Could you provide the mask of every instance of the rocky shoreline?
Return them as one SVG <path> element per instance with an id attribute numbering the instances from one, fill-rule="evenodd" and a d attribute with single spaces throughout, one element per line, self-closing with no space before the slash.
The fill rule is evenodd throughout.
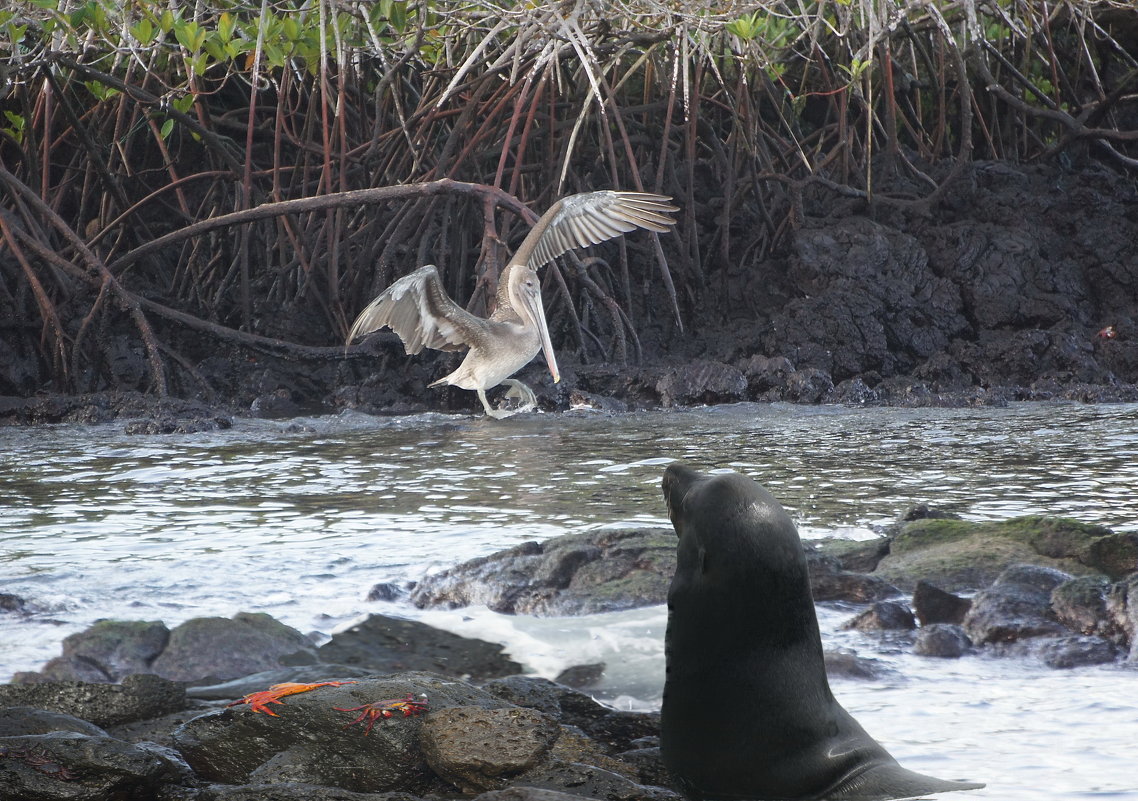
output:
<path id="1" fill-rule="evenodd" d="M 527 675 L 494 644 L 461 637 L 412 621 L 374 615 L 320 645 L 264 614 L 238 614 L 233 619 L 197 618 L 171 629 L 155 621 L 102 621 L 64 641 L 62 656 L 0 688 L 0 789 L 25 800 L 146 798 L 161 801 L 433 799 L 474 796 L 485 801 L 557 801 L 568 798 L 677 799 L 658 756 L 658 714 L 613 710 L 567 684 L 595 680 L 605 667 L 593 664 L 565 674 L 562 683 Z M 1060 518 L 1024 517 L 997 523 L 971 523 L 919 506 L 875 540 L 806 543 L 815 602 L 838 603 L 851 614 L 843 627 L 889 638 L 889 644 L 934 659 L 967 655 L 1033 660 L 1056 669 L 1099 664 L 1138 666 L 1138 536 Z M 675 565 L 674 535 L 667 529 L 577 533 L 522 545 L 437 573 L 410 589 L 407 600 L 421 608 L 484 604 L 502 613 L 544 615 L 585 614 L 662 603 Z M 826 654 L 829 674 L 857 680 L 882 677 L 880 664 L 843 651 Z M 21 614 L 21 599 L 6 596 L 0 614 Z M 372 596 L 390 598 L 407 590 L 378 584 Z"/>

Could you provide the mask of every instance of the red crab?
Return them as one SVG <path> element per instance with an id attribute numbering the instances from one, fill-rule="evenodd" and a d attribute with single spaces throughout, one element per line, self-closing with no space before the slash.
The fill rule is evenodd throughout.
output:
<path id="1" fill-rule="evenodd" d="M 428 700 L 425 694 L 420 696 L 420 701 L 410 694 L 406 698 L 383 700 L 352 708 L 333 708 L 338 711 L 353 712 L 360 711 L 360 715 L 344 726 L 345 729 L 357 723 L 368 721 L 364 734 L 368 735 L 376 722 L 383 718 L 391 718 L 401 711 L 404 718 L 417 715 L 427 710 L 428 706 Z"/>
<path id="2" fill-rule="evenodd" d="M 327 681 L 329 682 L 305 683 L 295 683 L 289 682 L 272 685 L 269 689 L 248 694 L 242 698 L 227 705 L 231 707 L 242 704 L 249 704 L 253 712 L 263 712 L 271 716 L 278 716 L 266 706 L 271 703 L 284 704 L 279 699 L 286 696 L 306 692 L 319 687 L 328 686 L 337 686 L 358 683 L 354 681 Z"/>

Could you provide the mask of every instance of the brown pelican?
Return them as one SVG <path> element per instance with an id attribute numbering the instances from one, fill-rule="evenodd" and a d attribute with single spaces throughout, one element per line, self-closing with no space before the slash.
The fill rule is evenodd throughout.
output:
<path id="1" fill-rule="evenodd" d="M 666 195 L 632 192 L 600 191 L 569 196 L 558 201 L 539 219 L 501 273 L 496 299 L 497 307 L 488 320 L 478 317 L 462 308 L 446 294 L 435 265 L 426 265 L 394 282 L 359 314 L 348 335 L 347 342 L 387 326 L 402 338 L 407 355 L 418 354 L 424 347 L 441 350 L 470 349 L 458 369 L 428 386 L 451 385 L 475 391 L 488 415 L 499 420 L 516 412 L 493 410 L 487 401 L 486 390 L 502 383 L 511 387 L 506 396 L 522 401 L 521 412 L 535 407 L 536 398 L 528 386 L 509 377 L 543 351 L 555 384 L 560 378 L 544 314 L 537 269 L 568 250 L 606 241 L 639 228 L 663 233 L 675 221 L 666 214 L 678 210 Z"/>

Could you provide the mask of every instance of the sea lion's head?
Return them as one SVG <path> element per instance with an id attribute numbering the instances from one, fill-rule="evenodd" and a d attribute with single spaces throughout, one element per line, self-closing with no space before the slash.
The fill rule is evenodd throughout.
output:
<path id="1" fill-rule="evenodd" d="M 800 617 L 796 598 L 809 594 L 805 555 L 793 521 L 779 503 L 755 481 L 738 473 L 701 473 L 681 463 L 674 463 L 665 470 L 662 487 L 671 521 L 679 538 L 676 574 L 672 584 L 672 595 L 699 592 L 702 603 L 720 604 L 724 595 L 730 595 L 734 606 L 794 607 L 796 620 Z"/>

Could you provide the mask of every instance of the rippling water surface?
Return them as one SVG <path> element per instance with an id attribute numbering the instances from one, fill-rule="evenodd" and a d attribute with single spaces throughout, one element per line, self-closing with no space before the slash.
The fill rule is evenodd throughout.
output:
<path id="1" fill-rule="evenodd" d="M 471 636 L 504 642 L 514 657 L 544 676 L 581 662 L 609 663 L 601 696 L 618 705 L 639 708 L 658 706 L 663 677 L 663 607 L 572 619 L 513 618 L 482 609 L 420 612 L 402 604 L 364 601 L 375 582 L 401 582 L 524 541 L 595 527 L 668 524 L 658 488 L 663 465 L 680 458 L 704 469 L 731 468 L 759 479 L 790 510 L 804 536 L 865 536 L 915 503 L 926 502 L 976 520 L 1036 513 L 1063 515 L 1138 532 L 1138 406 L 1018 405 L 1003 409 L 949 411 L 746 405 L 602 417 L 587 413 L 524 416 L 503 421 L 431 415 L 386 420 L 351 414 L 284 422 L 238 421 L 231 431 L 189 435 L 127 437 L 119 426 L 0 429 L 0 590 L 26 598 L 34 614 L 0 616 L 0 681 L 58 654 L 60 639 L 100 618 L 160 619 L 172 626 L 190 617 L 262 610 L 304 631 L 324 635 L 370 611 L 411 616 Z M 912 657 L 866 634 L 837 631 L 850 610 L 822 606 L 820 613 L 827 647 L 849 647 L 894 666 L 894 678 L 871 682 L 835 681 L 835 692 L 852 713 L 907 766 L 940 776 L 986 780 L 989 788 L 960 799 L 1138 798 L 1138 672 L 1114 667 L 1054 671 L 1022 662 L 976 657 L 944 661 Z"/>

